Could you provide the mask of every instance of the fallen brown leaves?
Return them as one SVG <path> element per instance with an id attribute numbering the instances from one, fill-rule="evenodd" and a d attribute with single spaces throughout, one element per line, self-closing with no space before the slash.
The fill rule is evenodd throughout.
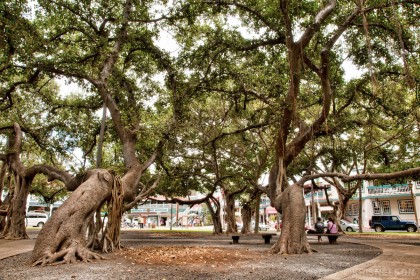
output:
<path id="1" fill-rule="evenodd" d="M 229 266 L 237 262 L 258 258 L 255 252 L 251 252 L 247 249 L 236 249 L 216 247 L 190 246 L 146 246 L 148 247 L 134 248 L 126 248 L 116 253 L 116 254 L 124 257 L 128 261 L 141 264 L 166 265 L 188 265 L 190 266 L 195 264 L 200 265 L 207 265 L 210 267 L 217 267 L 221 265 L 225 266 Z"/>

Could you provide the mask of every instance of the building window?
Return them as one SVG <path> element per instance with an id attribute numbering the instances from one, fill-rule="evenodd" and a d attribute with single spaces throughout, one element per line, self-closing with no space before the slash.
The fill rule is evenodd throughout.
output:
<path id="1" fill-rule="evenodd" d="M 347 216 L 358 216 L 359 210 L 359 205 L 354 203 L 353 204 L 349 204 L 347 207 Z"/>
<path id="2" fill-rule="evenodd" d="M 346 211 L 347 209 L 346 214 L 347 216 L 351 216 L 352 212 L 352 210 L 351 205 L 347 205 L 347 207 Z"/>
<path id="3" fill-rule="evenodd" d="M 358 216 L 359 212 L 359 204 L 357 203 L 353 203 L 348 206 L 348 212 L 347 210 L 348 216 Z"/>
<path id="4" fill-rule="evenodd" d="M 383 201 L 381 202 L 382 206 L 382 212 L 384 215 L 387 214 L 391 214 L 390 201 Z"/>
<path id="5" fill-rule="evenodd" d="M 400 200 L 398 201 L 399 213 L 403 214 L 408 213 L 414 213 L 413 201 L 411 200 Z"/>
<path id="6" fill-rule="evenodd" d="M 372 201 L 373 211 L 374 215 L 380 215 L 381 213 L 381 211 L 380 206 L 378 201 Z"/>

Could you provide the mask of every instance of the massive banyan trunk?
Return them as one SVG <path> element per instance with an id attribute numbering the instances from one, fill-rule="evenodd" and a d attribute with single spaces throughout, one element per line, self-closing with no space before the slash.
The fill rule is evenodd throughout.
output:
<path id="1" fill-rule="evenodd" d="M 6 217 L 6 221 L 5 226 L 1 234 L 0 233 L 0 238 L 9 239 L 25 239 L 29 238 L 26 232 L 26 226 L 25 222 L 26 210 L 27 198 L 29 193 L 29 189 L 32 180 L 24 177 L 19 176 L 16 174 L 14 174 L 14 182 L 9 184 L 9 190 L 11 198 Z"/>
<path id="2" fill-rule="evenodd" d="M 211 197 L 205 201 L 206 204 L 209 210 L 210 214 L 212 218 L 213 224 L 213 234 L 221 234 L 223 233 L 222 222 L 221 224 L 220 213 L 220 205 L 219 201 L 215 198 L 213 197 Z"/>
<path id="3" fill-rule="evenodd" d="M 87 247 L 86 235 L 88 225 L 96 211 L 108 200 L 113 196 L 112 192 L 122 192 L 117 189 L 119 184 L 115 184 L 116 180 L 110 172 L 102 169 L 99 169 L 90 171 L 86 179 L 54 213 L 42 229 L 37 239 L 31 258 L 31 262 L 35 265 L 43 265 L 55 263 L 71 263 L 78 260 L 87 261 L 91 259 L 101 259 L 102 257 L 97 253 L 90 251 Z M 113 232 L 111 233 L 105 233 L 104 239 L 111 243 L 113 237 L 117 234 L 117 243 L 118 243 L 119 233 Z M 119 221 L 111 221 L 111 218 L 107 224 L 114 224 Z M 118 232 L 120 225 L 118 223 Z M 117 211 L 121 212 L 121 208 Z"/>
<path id="4" fill-rule="evenodd" d="M 235 233 L 237 232 L 237 228 L 235 214 L 235 203 L 234 196 L 231 194 L 225 192 L 225 206 L 227 227 L 226 233 Z"/>
<path id="5" fill-rule="evenodd" d="M 251 226 L 252 210 L 251 206 L 247 203 L 248 204 L 244 204 L 241 210 L 241 214 L 242 218 L 243 226 L 241 230 L 242 235 L 243 234 L 247 234 L 251 232 L 250 227 Z"/>
<path id="6" fill-rule="evenodd" d="M 278 241 L 275 243 L 271 249 L 272 253 L 289 254 L 295 254 L 310 253 L 311 251 L 306 235 L 305 228 L 305 218 L 306 214 L 305 209 L 305 203 L 302 188 L 295 184 L 288 187 L 282 192 L 281 197 L 282 221 L 282 226 L 281 235 Z"/>

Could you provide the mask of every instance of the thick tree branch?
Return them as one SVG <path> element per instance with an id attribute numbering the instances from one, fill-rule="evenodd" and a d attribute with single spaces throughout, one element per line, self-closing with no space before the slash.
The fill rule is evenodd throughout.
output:
<path id="1" fill-rule="evenodd" d="M 227 136 L 233 135 L 240 134 L 247 131 L 251 130 L 268 126 L 269 125 L 268 121 L 263 123 L 250 125 L 250 126 L 240 129 L 230 132 L 222 133 L 206 143 L 207 144 L 213 143 Z"/>
<path id="2" fill-rule="evenodd" d="M 420 174 L 420 167 L 416 167 L 418 168 L 413 168 L 401 171 L 394 172 L 390 173 L 364 174 L 349 175 L 341 173 L 328 173 L 308 175 L 301 178 L 297 183 L 298 185 L 303 186 L 304 182 L 314 179 L 325 177 L 335 177 L 339 178 L 344 182 L 350 182 L 360 180 L 373 180 L 377 179 L 388 180 L 400 178 L 418 177 Z"/>
<path id="3" fill-rule="evenodd" d="M 329 0 L 327 5 L 322 9 L 321 9 L 315 17 L 314 21 L 305 31 L 297 43 L 300 47 L 302 49 L 303 49 L 308 45 L 310 41 L 316 33 L 318 30 L 319 32 L 320 27 L 332 12 L 336 6 L 336 0 Z"/>
<path id="4" fill-rule="evenodd" d="M 22 131 L 19 125 L 16 122 L 13 127 L 14 131 L 14 136 L 10 138 L 9 142 L 9 146 L 5 155 L 2 155 L 2 161 L 8 161 L 13 171 L 21 177 L 31 180 L 38 174 L 43 174 L 47 177 L 49 181 L 58 180 L 64 183 L 69 191 L 76 189 L 80 184 L 85 176 L 88 176 L 88 174 L 84 174 L 79 176 L 73 176 L 69 173 L 55 167 L 43 164 L 41 165 L 35 165 L 29 168 L 25 167 L 22 163 L 20 159 L 21 146 L 22 142 Z"/>

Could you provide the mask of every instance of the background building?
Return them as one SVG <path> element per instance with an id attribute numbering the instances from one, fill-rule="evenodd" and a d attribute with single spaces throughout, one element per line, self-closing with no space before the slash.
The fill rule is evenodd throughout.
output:
<path id="1" fill-rule="evenodd" d="M 373 215 L 399 215 L 401 219 L 415 221 L 415 210 L 418 214 L 420 210 L 420 181 L 408 183 L 379 185 L 376 181 L 364 181 L 361 189 L 361 193 L 363 228 L 369 228 L 369 221 Z M 308 226 L 312 224 L 313 212 L 315 216 L 326 217 L 334 209 L 327 202 L 324 190 L 318 191 L 314 191 L 312 200 L 312 193 L 305 194 L 305 198 L 307 209 L 307 220 Z M 357 191 L 348 203 L 343 218 L 349 221 L 358 221 L 360 208 L 359 190 Z M 337 191 L 335 187 L 330 186 L 327 190 L 330 202 L 336 204 L 339 200 Z M 329 187 L 325 183 L 323 186 Z M 416 221 L 418 225 L 420 221 Z"/>

